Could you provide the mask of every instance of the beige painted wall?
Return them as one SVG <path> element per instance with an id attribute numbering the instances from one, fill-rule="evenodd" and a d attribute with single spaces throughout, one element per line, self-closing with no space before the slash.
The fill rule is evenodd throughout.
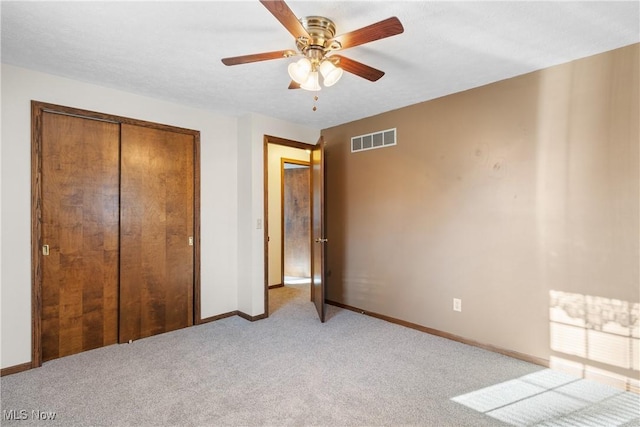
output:
<path id="1" fill-rule="evenodd" d="M 639 282 L 639 45 L 634 45 L 325 130 L 327 166 L 328 299 L 512 351 L 548 360 L 556 358 L 636 378 L 638 374 L 623 354 L 602 355 L 620 350 L 617 344 L 627 345 L 638 359 L 638 323 Z M 636 309 L 635 328 L 625 327 L 619 317 L 604 325 L 604 329 L 617 326 L 627 338 L 612 334 L 596 336 L 587 318 L 572 317 L 560 332 L 552 323 L 570 300 L 591 304 L 587 310 L 615 307 L 632 315 Z M 351 154 L 350 137 L 396 127 L 399 145 Z M 452 298 L 462 298 L 462 312 L 452 311 Z M 604 348 L 585 348 L 587 334 L 592 345 L 599 339 Z M 565 305 L 557 304 L 558 295 L 563 295 Z"/>
<path id="2" fill-rule="evenodd" d="M 303 149 L 273 144 L 268 144 L 268 216 L 269 237 L 268 248 L 269 253 L 268 276 L 268 286 L 281 284 L 282 270 L 282 251 L 281 247 L 282 243 L 281 216 L 281 160 L 283 158 L 309 162 L 309 153 Z"/>

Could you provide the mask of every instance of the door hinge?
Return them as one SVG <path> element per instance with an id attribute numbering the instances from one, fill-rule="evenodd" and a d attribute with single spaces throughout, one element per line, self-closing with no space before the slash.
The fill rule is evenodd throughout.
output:
<path id="1" fill-rule="evenodd" d="M 42 248 L 42 253 L 44 256 L 48 256 L 50 254 L 49 245 L 43 245 Z"/>
<path id="2" fill-rule="evenodd" d="M 188 238 L 188 242 L 189 246 L 193 246 L 194 242 L 194 240 L 193 236 L 191 236 Z"/>

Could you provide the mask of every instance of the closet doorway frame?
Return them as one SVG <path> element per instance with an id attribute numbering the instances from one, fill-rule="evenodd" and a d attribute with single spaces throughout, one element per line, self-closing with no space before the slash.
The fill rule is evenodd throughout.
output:
<path id="1" fill-rule="evenodd" d="M 194 253 L 193 280 L 193 326 L 201 324 L 201 291 L 200 274 L 201 260 L 200 237 L 200 131 L 120 116 L 32 100 L 31 105 L 31 269 L 32 301 L 31 305 L 32 319 L 31 338 L 32 346 L 32 354 L 31 367 L 36 368 L 42 365 L 41 321 L 42 317 L 42 259 L 43 255 L 41 251 L 42 241 L 42 131 L 44 113 L 50 113 L 74 116 L 82 118 L 105 121 L 120 124 L 127 124 L 167 131 L 192 135 L 194 139 L 194 242 L 193 249 Z"/>

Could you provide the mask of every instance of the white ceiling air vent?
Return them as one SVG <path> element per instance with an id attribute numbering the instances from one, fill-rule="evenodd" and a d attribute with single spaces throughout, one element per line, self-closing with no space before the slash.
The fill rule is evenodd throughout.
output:
<path id="1" fill-rule="evenodd" d="M 355 152 L 391 146 L 396 145 L 396 128 L 385 130 L 374 133 L 357 136 L 351 138 L 351 152 Z"/>

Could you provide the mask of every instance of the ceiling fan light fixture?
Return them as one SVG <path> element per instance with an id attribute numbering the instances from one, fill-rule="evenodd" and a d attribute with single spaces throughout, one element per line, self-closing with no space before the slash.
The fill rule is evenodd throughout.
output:
<path id="1" fill-rule="evenodd" d="M 303 84 L 308 80 L 311 73 L 312 67 L 311 61 L 307 58 L 303 58 L 298 61 L 290 64 L 288 67 L 288 74 L 296 83 Z"/>
<path id="2" fill-rule="evenodd" d="M 321 16 L 309 16 L 299 19 L 289 7 L 284 0 L 259 0 L 262 4 L 285 28 L 294 37 L 297 53 L 292 50 L 275 51 L 231 57 L 222 59 L 222 63 L 228 66 L 290 57 L 301 54 L 302 59 L 288 65 L 288 73 L 292 80 L 289 85 L 289 89 L 301 88 L 312 91 L 321 91 L 319 79 L 321 73 L 324 87 L 332 86 L 339 81 L 344 71 L 373 82 L 378 81 L 385 73 L 344 56 L 331 54 L 334 51 L 354 47 L 403 33 L 404 28 L 398 18 L 394 16 L 350 32 L 335 37 L 336 27 L 331 19 Z"/>
<path id="3" fill-rule="evenodd" d="M 342 76 L 343 72 L 342 68 L 337 67 L 328 59 L 324 59 L 320 65 L 319 70 L 323 77 L 323 83 L 325 87 L 329 87 L 333 85 L 338 82 Z"/>
<path id="4" fill-rule="evenodd" d="M 318 71 L 312 71 L 309 75 L 308 79 L 300 86 L 303 89 L 310 91 L 317 91 L 321 90 L 321 88 L 319 82 L 319 75 Z"/>

